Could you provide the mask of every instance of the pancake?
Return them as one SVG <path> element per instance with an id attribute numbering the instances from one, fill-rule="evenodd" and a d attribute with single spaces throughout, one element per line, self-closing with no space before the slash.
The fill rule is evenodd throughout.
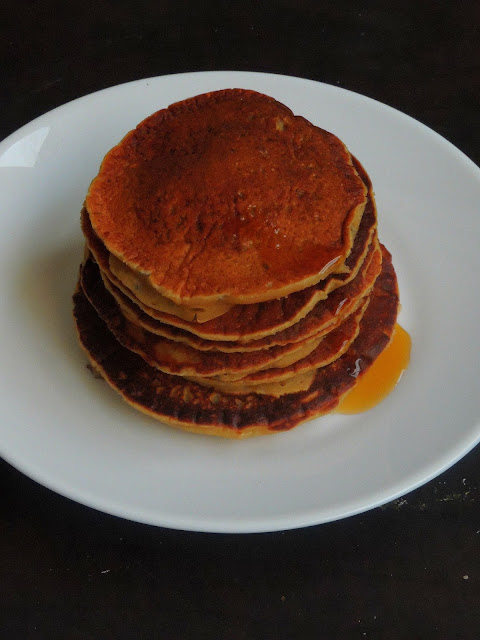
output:
<path id="1" fill-rule="evenodd" d="M 105 249 L 103 253 L 103 267 L 106 275 L 114 285 L 116 282 L 120 289 L 147 313 L 161 320 L 157 315 L 158 311 L 175 315 L 183 319 L 202 323 L 226 313 L 232 305 L 228 305 L 222 302 L 218 302 L 206 308 L 193 308 L 177 305 L 160 294 L 155 288 L 150 285 L 146 276 L 130 268 Z M 367 188 L 368 192 L 365 210 L 350 254 L 345 263 L 344 273 L 329 276 L 321 287 L 317 286 L 315 290 L 315 296 L 311 298 L 309 308 L 307 298 L 303 310 L 299 309 L 298 320 L 303 315 L 321 299 L 325 298 L 333 289 L 344 284 L 355 276 L 366 253 L 366 247 L 376 225 L 376 211 L 372 186 L 369 176 L 359 162 L 352 156 L 353 165 Z"/>
<path id="2" fill-rule="evenodd" d="M 122 262 L 114 255 L 108 253 L 108 269 L 106 263 L 107 253 L 105 249 L 104 266 L 104 271 L 114 285 L 116 283 L 121 289 L 135 304 L 140 305 L 144 312 L 161 320 L 155 312 L 169 313 L 186 320 L 203 323 L 226 313 L 233 305 L 218 302 L 206 308 L 191 308 L 175 304 L 163 296 L 150 284 L 146 276 L 132 269 Z M 345 269 L 343 273 L 332 274 L 318 284 L 315 288 L 311 287 L 312 295 L 310 299 L 306 298 L 304 307 L 298 311 L 298 319 L 319 301 L 327 296 L 329 292 L 353 278 L 358 270 L 366 253 L 366 247 L 376 225 L 376 212 L 372 187 L 369 177 L 356 159 L 352 158 L 354 166 L 368 189 L 368 197 L 364 213 L 351 252 L 345 263 Z"/>
<path id="3" fill-rule="evenodd" d="M 123 263 L 114 254 L 109 254 L 108 258 L 109 274 L 110 279 L 122 285 L 122 289 L 132 298 L 134 302 L 140 302 L 143 306 L 148 307 L 152 310 L 175 315 L 183 319 L 202 323 L 222 315 L 228 311 L 233 305 L 220 302 L 211 305 L 206 308 L 196 307 L 187 307 L 175 304 L 174 302 L 163 296 L 150 285 L 147 276 L 146 276 L 135 271 Z"/>
<path id="4" fill-rule="evenodd" d="M 215 389 L 230 393 L 247 393 L 247 388 L 258 393 L 264 392 L 258 390 L 259 386 L 269 383 L 290 380 L 319 368 L 326 366 L 344 354 L 358 335 L 360 322 L 370 301 L 368 297 L 357 310 L 352 314 L 340 325 L 326 335 L 308 355 L 288 365 L 277 367 L 278 363 L 272 368 L 266 368 L 250 374 L 241 378 L 234 374 L 225 374 L 210 378 L 188 378 L 201 384 L 209 384 Z"/>
<path id="5" fill-rule="evenodd" d="M 87 194 L 80 219 L 87 245 L 74 300 L 74 314 L 80 341 L 92 365 L 129 404 L 161 421 L 193 431 L 238 438 L 289 429 L 304 421 L 332 410 L 388 343 L 392 335 L 398 310 L 398 288 L 390 254 L 377 240 L 377 214 L 372 184 L 366 171 L 335 136 L 315 126 L 271 98 L 252 91 L 233 89 L 202 95 L 170 106 L 144 120 L 107 154 Z"/>
<path id="6" fill-rule="evenodd" d="M 82 227 L 90 249 L 102 271 L 102 276 L 106 287 L 115 298 L 125 314 L 148 330 L 168 338 L 186 342 L 197 348 L 211 348 L 210 342 L 214 340 L 229 342 L 241 340 L 242 344 L 285 329 L 301 319 L 321 300 L 327 297 L 328 293 L 347 284 L 355 277 L 372 247 L 372 237 L 375 233 L 376 218 L 374 209 L 367 204 L 354 248 L 347 261 L 349 272 L 341 275 L 334 274 L 314 286 L 281 299 L 252 305 L 237 305 L 219 318 L 200 324 L 154 310 L 144 305 L 131 294 L 109 271 L 108 253 L 92 231 L 86 211 L 82 210 Z M 243 346 L 238 343 L 234 345 L 226 344 L 220 349 L 226 350 L 242 350 L 260 348 L 253 345 Z"/>
<path id="7" fill-rule="evenodd" d="M 99 316 L 122 345 L 140 355 L 151 365 L 171 374 L 197 376 L 211 376 L 229 373 L 243 376 L 266 367 L 276 366 L 286 366 L 306 356 L 317 346 L 320 339 L 315 336 L 308 336 L 306 340 L 254 351 L 230 353 L 215 351 L 201 352 L 183 343 L 172 341 L 147 331 L 130 322 L 121 312 L 113 297 L 105 289 L 98 286 L 88 286 L 92 283 L 80 275 L 82 289 Z"/>
<path id="8" fill-rule="evenodd" d="M 223 382 L 215 379 L 210 385 L 205 379 L 197 378 L 186 378 L 191 381 L 207 387 L 214 391 L 218 391 L 232 395 L 240 396 L 254 393 L 258 395 L 268 395 L 277 398 L 283 395 L 298 393 L 309 389 L 315 378 L 316 372 L 312 370 L 284 379 L 275 380 L 255 383 L 245 382 L 239 383 Z"/>
<path id="9" fill-rule="evenodd" d="M 244 335 L 244 340 L 260 337 L 289 326 L 304 316 L 318 300 L 326 297 L 330 291 L 347 283 L 355 277 L 368 251 L 368 246 L 376 226 L 376 212 L 371 183 L 364 169 L 357 160 L 353 159 L 356 168 L 369 189 L 369 197 L 355 241 L 353 249 L 346 262 L 349 273 L 331 275 L 316 286 L 277 301 L 263 303 L 261 307 L 257 305 L 237 306 L 220 321 L 205 324 L 200 327 L 167 314 L 159 312 L 145 306 L 109 272 L 109 255 L 104 246 L 92 230 L 86 210 L 82 210 L 82 227 L 89 246 L 102 269 L 105 285 L 115 297 L 125 315 L 148 330 L 168 338 L 185 342 L 196 348 L 208 350 L 212 348 L 212 338 L 225 339 L 225 344 L 221 347 L 215 347 L 226 351 L 255 349 L 259 346 L 226 342 L 227 338 L 235 339 L 236 335 L 227 334 L 232 327 L 256 327 L 256 332 Z M 191 310 L 180 306 L 174 313 L 191 314 Z M 223 328 L 224 336 L 219 333 Z M 176 324 L 181 326 L 172 329 Z M 149 319 L 153 316 L 153 322 Z"/>
<path id="10" fill-rule="evenodd" d="M 282 299 L 271 301 L 259 309 L 253 305 L 237 308 L 220 322 L 207 324 L 197 328 L 194 323 L 205 323 L 226 313 L 230 307 L 220 302 L 206 309 L 193 309 L 175 304 L 157 292 L 140 273 L 132 277 L 132 271 L 108 252 L 92 228 L 87 211 L 83 208 L 81 216 L 82 229 L 90 249 L 102 270 L 106 286 L 115 297 L 122 308 L 131 315 L 141 311 L 137 321 L 141 323 L 143 314 L 168 325 L 184 329 L 208 340 L 221 339 L 220 332 L 225 331 L 225 339 L 236 339 L 231 333 L 232 327 L 244 326 L 252 328 L 252 317 L 259 326 L 255 333 L 245 339 L 254 339 L 285 328 L 298 321 L 320 300 L 326 298 L 332 290 L 347 283 L 355 277 L 368 251 L 368 247 L 376 228 L 376 210 L 372 186 L 368 175 L 357 159 L 352 158 L 355 167 L 368 189 L 368 198 L 352 250 L 345 264 L 345 272 L 340 274 L 332 274 L 316 285 Z M 153 327 L 145 326 L 148 330 L 155 331 Z"/>
<path id="11" fill-rule="evenodd" d="M 133 407 L 167 424 L 195 432 L 234 438 L 241 438 L 288 430 L 305 421 L 333 410 L 342 398 L 371 365 L 389 342 L 395 326 L 398 309 L 398 288 L 390 254 L 382 246 L 382 271 L 375 284 L 369 304 L 361 321 L 359 334 L 346 353 L 329 365 L 318 369 L 308 389 L 300 392 L 276 396 L 251 393 L 241 397 L 213 390 L 180 377 L 166 374 L 150 366 L 139 356 L 119 344 L 79 288 L 74 295 L 74 314 L 81 344 L 88 356 L 92 365 L 119 394 Z"/>
<path id="12" fill-rule="evenodd" d="M 256 341 L 254 350 L 239 351 L 238 348 L 225 352 L 215 348 L 223 346 L 224 342 L 212 342 L 208 351 L 200 351 L 186 342 L 175 342 L 148 331 L 134 322 L 121 309 L 102 283 L 97 266 L 89 258 L 81 269 L 81 284 L 88 298 L 120 342 L 143 356 L 153 366 L 157 366 L 166 372 L 192 376 L 212 376 L 224 373 L 240 378 L 252 372 L 272 366 L 283 367 L 304 357 L 317 346 L 318 341 L 341 324 L 347 317 L 358 309 L 370 291 L 381 268 L 381 249 L 374 248 L 372 258 L 365 265 L 365 273 L 361 272 L 355 280 L 342 289 L 337 289 L 331 296 L 317 305 L 314 310 L 301 321 L 288 329 L 273 336 Z"/>
<path id="13" fill-rule="evenodd" d="M 191 308 L 176 304 L 153 289 L 146 281 L 145 277 L 140 274 L 136 274 L 135 279 L 130 280 L 132 289 L 125 285 L 120 278 L 111 271 L 111 264 L 117 264 L 117 273 L 122 273 L 127 268 L 109 253 L 101 241 L 92 229 L 86 209 L 83 207 L 81 213 L 81 227 L 86 240 L 87 249 L 92 253 L 108 279 L 126 296 L 131 298 L 136 304 L 149 311 L 153 315 L 166 318 L 173 317 L 189 322 L 206 322 L 223 314 L 233 306 L 219 302 L 207 308 Z M 141 298 L 149 302 L 154 302 L 155 308 L 148 306 L 140 301 L 136 294 L 140 294 Z"/>
<path id="14" fill-rule="evenodd" d="M 333 273 L 343 272 L 366 204 L 366 188 L 353 165 L 349 152 L 337 137 L 313 125 L 273 99 L 252 91 L 233 89 L 206 94 L 175 104 L 152 115 L 141 123 L 107 154 L 88 192 L 85 204 L 93 229 L 108 251 L 130 268 L 146 277 L 153 288 L 179 306 L 205 309 L 214 304 L 250 304 L 279 298 L 313 285 Z"/>
<path id="15" fill-rule="evenodd" d="M 128 299 L 104 277 L 102 286 L 100 273 L 98 267 L 91 259 L 87 259 L 82 269 L 82 278 L 91 290 L 98 288 L 103 289 L 103 284 L 115 299 L 122 313 L 129 321 L 150 332 L 175 341 L 182 342 L 194 348 L 207 351 L 214 349 L 227 352 L 257 350 L 265 347 L 260 340 L 248 342 L 232 342 L 209 340 L 204 339 L 184 330 L 165 324 L 153 319 L 138 308 L 129 303 Z M 331 298 L 323 303 L 323 317 L 326 318 L 327 323 L 332 321 L 332 310 L 336 313 L 339 303 L 338 296 Z M 362 267 L 367 269 L 378 246 L 376 240 L 370 249 L 369 256 Z M 358 281 L 356 287 L 343 288 L 344 297 L 358 295 Z M 286 299 L 281 304 L 284 308 L 288 308 L 290 300 Z M 283 335 L 281 333 L 276 335 L 280 341 Z M 262 304 L 272 306 L 270 302 Z M 257 318 L 261 316 L 257 311 Z M 103 292 L 97 295 L 103 296 Z M 297 297 L 297 293 L 292 295 Z"/>

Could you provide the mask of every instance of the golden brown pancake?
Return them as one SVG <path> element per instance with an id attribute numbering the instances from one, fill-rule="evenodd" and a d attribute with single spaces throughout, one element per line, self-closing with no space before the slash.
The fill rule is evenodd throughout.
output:
<path id="1" fill-rule="evenodd" d="M 255 384 L 247 383 L 226 383 L 216 380 L 211 384 L 207 384 L 208 380 L 200 378 L 196 379 L 192 378 L 186 378 L 189 380 L 210 388 L 214 391 L 222 391 L 220 392 L 239 396 L 253 393 L 263 395 L 267 395 L 275 397 L 279 397 L 283 395 L 297 393 L 308 390 L 313 382 L 316 372 L 312 370 L 288 378 L 283 380 L 277 380 L 262 382 Z"/>
<path id="2" fill-rule="evenodd" d="M 152 366 L 156 366 L 166 372 L 198 377 L 228 374 L 241 378 L 249 373 L 273 366 L 284 367 L 305 357 L 314 349 L 321 338 L 340 325 L 347 317 L 361 306 L 363 298 L 368 295 L 381 269 L 381 251 L 375 248 L 369 262 L 365 261 L 364 268 L 353 281 L 341 289 L 337 289 L 325 300 L 320 303 L 302 321 L 275 335 L 255 341 L 255 349 L 241 352 L 237 349 L 225 353 L 215 347 L 223 348 L 223 342 L 212 342 L 209 350 L 200 351 L 187 342 L 177 342 L 145 330 L 125 314 L 112 295 L 106 290 L 100 277 L 98 268 L 89 258 L 84 265 L 81 274 L 82 287 L 90 301 L 120 342 L 144 357 Z"/>
<path id="3" fill-rule="evenodd" d="M 109 256 L 109 270 L 110 278 L 120 283 L 124 292 L 126 287 L 134 302 L 139 302 L 143 305 L 156 311 L 176 315 L 186 320 L 198 322 L 205 322 L 209 320 L 222 315 L 228 311 L 233 305 L 224 303 L 220 301 L 206 307 L 189 307 L 178 305 L 161 294 L 149 284 L 148 277 L 132 269 L 122 262 L 117 257 L 110 253 Z"/>
<path id="4" fill-rule="evenodd" d="M 146 276 L 154 289 L 178 305 L 203 308 L 220 301 L 227 304 L 248 304 L 274 299 L 311 286 L 335 272 L 341 272 L 352 247 L 366 202 L 366 188 L 353 165 L 349 152 L 337 137 L 313 125 L 273 99 L 252 91 L 232 89 L 202 95 L 173 105 L 152 115 L 141 123 L 107 154 L 86 198 L 86 206 L 93 229 L 109 251 L 129 267 Z"/>
<path id="5" fill-rule="evenodd" d="M 163 313 L 144 305 L 110 270 L 110 255 L 91 227 L 86 210 L 82 210 L 82 227 L 87 243 L 102 271 L 102 277 L 107 288 L 116 299 L 123 312 L 130 320 L 148 330 L 173 340 L 182 341 L 195 348 L 207 350 L 214 348 L 226 351 L 247 350 L 261 348 L 249 341 L 284 329 L 298 321 L 310 311 L 318 301 L 324 299 L 334 289 L 345 285 L 356 276 L 368 252 L 371 241 L 375 234 L 376 220 L 376 210 L 371 182 L 364 169 L 354 157 L 354 164 L 369 190 L 369 196 L 353 248 L 345 264 L 348 271 L 342 274 L 332 274 L 315 286 L 276 301 L 235 307 L 220 320 L 197 325 L 199 318 L 193 311 L 185 307 L 179 307 L 156 293 L 157 297 L 177 308 L 170 313 Z M 224 346 L 213 345 L 213 341 L 224 340 Z M 241 337 L 243 343 L 231 342 Z M 244 332 L 243 336 L 237 335 L 240 330 Z M 202 322 L 208 318 L 203 315 Z"/>
<path id="6" fill-rule="evenodd" d="M 162 295 L 148 284 L 146 277 L 137 273 L 130 278 L 126 277 L 127 285 L 119 277 L 123 272 L 131 270 L 109 253 L 92 228 L 88 217 L 88 213 L 84 207 L 81 212 L 81 227 L 86 239 L 87 248 L 93 255 L 105 274 L 115 287 L 119 289 L 124 295 L 131 298 L 134 303 L 149 312 L 153 316 L 178 318 L 185 321 L 194 322 L 205 322 L 222 315 L 233 306 L 218 302 L 206 308 L 192 308 L 176 304 Z M 145 302 L 153 303 L 155 307 L 149 307 Z M 116 265 L 112 271 L 111 265 Z"/>
<path id="7" fill-rule="evenodd" d="M 271 98 L 255 92 L 236 89 L 205 94 L 171 106 L 146 119 L 107 154 L 89 190 L 81 218 L 87 246 L 73 305 L 79 336 L 94 368 L 132 405 L 162 421 L 190 430 L 236 438 L 288 429 L 304 421 L 332 410 L 390 340 L 398 311 L 398 288 L 389 252 L 378 243 L 375 200 L 369 175 L 338 138 L 316 127 Z"/>
<path id="8" fill-rule="evenodd" d="M 288 430 L 305 421 L 333 410 L 340 400 L 371 365 L 390 340 L 396 321 L 398 306 L 398 288 L 390 254 L 382 247 L 383 260 L 382 272 L 376 281 L 369 304 L 361 321 L 359 334 L 346 353 L 329 365 L 317 370 L 308 390 L 278 397 L 252 393 L 241 397 L 212 390 L 180 377 L 166 374 L 150 366 L 139 356 L 120 345 L 94 310 L 81 290 L 77 290 L 74 297 L 74 313 L 81 343 L 93 366 L 128 403 L 145 413 L 165 423 L 191 431 L 234 438 L 240 438 Z"/>
<path id="9" fill-rule="evenodd" d="M 222 315 L 228 311 L 233 305 L 218 302 L 205 308 L 193 308 L 177 305 L 160 294 L 149 282 L 148 277 L 129 267 L 112 254 L 108 253 L 108 270 L 105 263 L 105 272 L 113 284 L 117 283 L 128 296 L 148 314 L 155 316 L 156 311 L 176 315 L 183 319 L 202 323 Z M 303 312 L 299 311 L 298 319 L 319 301 L 327 296 L 329 292 L 353 278 L 361 265 L 361 261 L 366 253 L 366 245 L 376 226 L 376 211 L 372 186 L 369 176 L 356 158 L 352 157 L 353 165 L 366 186 L 368 190 L 367 201 L 360 225 L 351 251 L 346 261 L 344 272 L 331 275 L 319 283 L 315 289 L 315 297 L 311 297 L 309 309 L 306 304 Z"/>
<path id="10" fill-rule="evenodd" d="M 361 305 L 364 298 L 369 295 L 381 270 L 382 264 L 382 253 L 378 242 L 375 238 L 375 249 L 369 262 L 364 265 L 357 277 L 342 288 L 336 290 L 326 299 L 318 303 L 310 313 L 297 323 L 282 331 L 255 341 L 257 345 L 263 348 L 274 345 L 278 346 L 306 340 L 314 335 L 321 336 L 332 330 Z"/>
<path id="11" fill-rule="evenodd" d="M 218 350 L 227 352 L 260 350 L 266 346 L 265 340 L 258 340 L 247 342 L 232 342 L 208 340 L 199 337 L 184 330 L 166 325 L 153 319 L 142 312 L 138 307 L 132 306 L 119 290 L 115 290 L 112 284 L 105 277 L 102 284 L 98 267 L 91 259 L 87 259 L 82 270 L 82 278 L 89 290 L 93 291 L 97 288 L 101 289 L 96 295 L 104 297 L 103 287 L 105 285 L 109 293 L 113 295 L 122 313 L 129 321 L 150 332 L 175 341 L 182 342 L 198 350 Z M 362 294 L 362 288 L 366 289 L 374 284 L 372 278 L 377 275 L 381 265 L 377 264 L 376 270 L 367 277 L 361 272 L 355 284 L 343 288 L 343 297 L 340 298 L 338 293 L 317 306 L 315 310 L 318 321 L 318 329 L 329 325 L 336 319 L 338 307 L 345 298 L 353 298 Z M 370 255 L 364 262 L 362 269 L 367 270 L 377 250 L 376 261 L 378 263 L 379 257 L 376 239 L 370 250 Z M 280 331 L 277 335 L 277 340 L 284 341 L 284 334 Z M 285 299 L 282 303 L 284 307 L 288 308 L 289 300 Z M 254 322 L 255 316 L 250 315 L 249 322 Z M 312 334 L 312 326 L 310 322 L 308 331 Z M 345 307 L 345 312 L 351 307 L 351 303 Z M 274 344 L 275 340 L 270 339 L 269 343 Z M 271 302 L 262 304 L 271 306 Z M 262 317 L 258 312 L 256 318 Z M 299 294 L 291 294 L 297 298 Z M 324 312 L 319 315 L 321 308 Z"/>
<path id="12" fill-rule="evenodd" d="M 281 299 L 250 305 L 237 305 L 221 317 L 201 324 L 186 321 L 176 316 L 159 312 L 144 306 L 138 299 L 135 305 L 132 301 L 132 296 L 114 276 L 108 273 L 108 262 L 106 253 L 89 228 L 88 218 L 82 214 L 82 225 L 92 252 L 102 271 L 102 277 L 107 288 L 115 298 L 125 314 L 136 323 L 151 331 L 172 339 L 186 342 L 199 349 L 211 349 L 211 341 L 225 341 L 224 345 L 217 348 L 227 351 L 239 351 L 261 348 L 251 342 L 285 329 L 297 322 L 307 314 L 318 302 L 326 297 L 328 292 L 347 284 L 356 277 L 360 267 L 365 268 L 377 244 L 370 239 L 375 235 L 374 227 L 368 226 L 359 233 L 361 240 L 360 246 L 356 244 L 347 262 L 354 258 L 349 274 L 333 275 L 314 286 Z"/>
<path id="13" fill-rule="evenodd" d="M 245 385 L 252 391 L 259 392 L 257 386 L 292 379 L 311 371 L 326 366 L 344 354 L 358 335 L 361 320 L 369 303 L 369 297 L 361 303 L 359 308 L 337 327 L 323 337 L 315 348 L 306 356 L 286 366 L 278 366 L 277 362 L 273 368 L 266 368 L 240 378 L 237 374 L 225 374 L 209 378 L 189 378 L 201 384 L 210 384 L 213 388 L 232 393 L 245 393 Z"/>
<path id="14" fill-rule="evenodd" d="M 273 366 L 286 366 L 308 355 L 317 345 L 320 339 L 315 336 L 310 336 L 304 341 L 247 352 L 227 353 L 213 350 L 201 352 L 184 343 L 172 341 L 147 331 L 129 321 L 122 313 L 115 300 L 105 289 L 98 286 L 89 286 L 90 281 L 81 277 L 82 289 L 92 305 L 113 334 L 122 345 L 140 355 L 151 365 L 171 374 L 195 376 L 211 376 L 223 374 L 238 374 L 242 377 L 254 371 Z"/>
<path id="15" fill-rule="evenodd" d="M 229 309 L 228 305 L 218 303 L 206 309 L 192 309 L 174 304 L 151 287 L 144 276 L 133 271 L 109 253 L 92 228 L 85 207 L 82 211 L 82 228 L 91 251 L 100 267 L 105 284 L 120 305 L 129 316 L 134 316 L 139 309 L 145 314 L 163 323 L 184 328 L 188 331 L 204 335 L 214 328 L 207 326 L 196 328 L 188 323 L 204 323 L 225 314 Z M 332 274 L 316 285 L 281 300 L 281 309 L 278 300 L 263 304 L 261 311 L 263 318 L 271 317 L 271 322 L 275 321 L 275 311 L 284 311 L 284 318 L 270 330 L 263 328 L 263 336 L 286 328 L 303 317 L 320 300 L 326 298 L 331 291 L 346 284 L 355 277 L 367 253 L 369 244 L 375 232 L 376 224 L 376 210 L 372 186 L 368 175 L 356 159 L 352 157 L 355 168 L 368 188 L 368 199 L 352 250 L 345 263 L 346 271 L 340 274 Z M 238 309 L 224 319 L 224 326 L 233 325 L 237 327 L 243 324 L 252 327 L 252 317 L 257 321 L 259 314 L 257 307 L 250 305 L 247 310 Z M 251 338 L 263 337 L 261 331 L 257 331 Z M 141 314 L 136 321 L 141 324 Z M 239 319 L 239 314 L 247 316 Z M 163 335 L 161 327 L 159 334 Z M 156 330 L 145 326 L 149 330 Z M 149 307 L 148 302 L 154 305 Z"/>
<path id="16" fill-rule="evenodd" d="M 203 323 L 226 313 L 232 305 L 218 302 L 206 308 L 192 308 L 176 304 L 161 294 L 150 285 L 146 276 L 130 268 L 109 252 L 93 230 L 85 207 L 82 212 L 82 227 L 88 244 L 103 272 L 104 278 L 108 278 L 113 287 L 113 296 L 118 290 L 145 313 L 158 320 L 175 325 L 182 324 L 169 316 L 173 315 L 185 321 Z M 353 164 L 368 190 L 368 198 L 352 250 L 345 263 L 344 273 L 332 274 L 316 285 L 300 296 L 296 296 L 295 301 L 298 306 L 297 315 L 284 320 L 283 328 L 295 322 L 305 315 L 319 300 L 326 298 L 329 292 L 354 278 L 366 254 L 368 245 L 376 227 L 376 211 L 373 190 L 369 176 L 356 158 L 352 158 Z M 120 298 L 118 304 L 123 304 Z"/>

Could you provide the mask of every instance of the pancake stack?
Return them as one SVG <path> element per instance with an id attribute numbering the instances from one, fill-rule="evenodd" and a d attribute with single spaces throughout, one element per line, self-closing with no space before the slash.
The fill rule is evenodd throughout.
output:
<path id="1" fill-rule="evenodd" d="M 390 341 L 398 312 L 398 288 L 390 254 L 377 240 L 377 218 L 372 185 L 365 170 L 337 137 L 315 126 L 271 98 L 252 91 L 231 89 L 198 96 L 170 106 L 144 120 L 107 154 L 89 190 L 80 219 L 87 246 L 74 299 L 74 314 L 80 339 L 93 367 L 129 404 L 163 422 L 192 431 L 236 438 L 288 430 L 304 421 L 332 411 Z"/>

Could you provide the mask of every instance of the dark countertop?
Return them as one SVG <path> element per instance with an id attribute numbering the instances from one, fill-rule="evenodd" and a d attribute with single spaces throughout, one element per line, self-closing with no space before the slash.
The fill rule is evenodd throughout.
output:
<path id="1" fill-rule="evenodd" d="M 416 491 L 381 508 L 341 521 L 288 532 L 241 535 L 202 534 L 168 530 L 122 520 L 84 507 L 43 488 L 8 465 L 0 461 L 1 510 L 0 523 L 0 579 L 3 585 L 0 608 L 0 638 L 9 639 L 229 638 L 247 640 L 269 638 L 334 639 L 338 638 L 472 640 L 480 637 L 480 451 L 479 446 L 447 472 Z M 185 71 L 226 69 L 275 72 L 309 78 L 354 90 L 400 109 L 434 129 L 480 165 L 480 4 L 474 1 L 442 2 L 367 3 L 302 0 L 234 2 L 136 2 L 44 0 L 12 3 L 0 25 L 3 68 L 0 83 L 3 98 L 0 139 L 39 115 L 70 100 L 102 88 L 138 78 Z"/>

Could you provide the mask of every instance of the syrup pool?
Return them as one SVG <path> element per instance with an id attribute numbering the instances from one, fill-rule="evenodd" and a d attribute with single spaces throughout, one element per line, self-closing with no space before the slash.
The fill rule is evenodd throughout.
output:
<path id="1" fill-rule="evenodd" d="M 352 390 L 341 401 L 336 411 L 345 414 L 352 414 L 364 412 L 379 404 L 395 387 L 409 363 L 411 348 L 411 338 L 407 331 L 397 324 L 391 341 L 367 372 L 363 375 Z"/>

